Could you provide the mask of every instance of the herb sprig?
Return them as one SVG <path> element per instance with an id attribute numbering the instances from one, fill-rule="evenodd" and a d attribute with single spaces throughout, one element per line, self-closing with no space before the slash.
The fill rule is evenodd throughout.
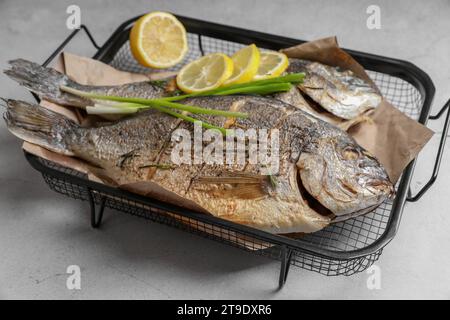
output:
<path id="1" fill-rule="evenodd" d="M 224 86 L 216 89 L 203 92 L 172 96 L 153 99 L 141 98 L 131 98 L 109 95 L 104 95 L 80 90 L 65 86 L 61 86 L 59 90 L 81 97 L 88 98 L 94 102 L 94 106 L 85 107 L 88 114 L 128 114 L 135 113 L 144 109 L 154 109 L 189 122 L 200 122 L 203 127 L 219 130 L 222 134 L 226 135 L 226 130 L 195 118 L 186 114 L 199 114 L 237 118 L 244 118 L 248 117 L 248 113 L 219 110 L 204 108 L 197 106 L 186 105 L 176 102 L 187 98 L 201 96 L 217 96 L 241 94 L 246 94 L 265 95 L 289 91 L 293 85 L 299 84 L 304 80 L 305 73 L 294 73 L 286 75 L 262 80 L 251 81 L 246 83 Z"/>

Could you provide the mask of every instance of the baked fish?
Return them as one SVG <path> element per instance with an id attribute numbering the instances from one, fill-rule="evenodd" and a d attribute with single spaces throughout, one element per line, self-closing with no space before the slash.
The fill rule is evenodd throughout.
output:
<path id="1" fill-rule="evenodd" d="M 343 131 L 284 102 L 269 98 L 250 96 L 215 96 L 184 99 L 181 103 L 213 109 L 240 111 L 249 114 L 248 118 L 238 119 L 204 116 L 203 120 L 215 125 L 232 129 L 277 129 L 279 133 L 279 168 L 276 174 L 267 176 L 262 175 L 264 164 L 224 165 L 202 163 L 174 164 L 171 157 L 180 142 L 173 137 L 176 130 L 193 133 L 195 129 L 193 124 L 153 110 L 144 111 L 118 121 L 92 128 L 81 127 L 63 116 L 40 106 L 13 100 L 7 100 L 7 110 L 4 115 L 8 129 L 17 137 L 61 154 L 78 157 L 97 167 L 101 176 L 120 185 L 135 182 L 146 181 L 154 186 L 155 194 L 161 198 L 201 208 L 215 216 L 273 233 L 308 233 L 320 230 L 336 219 L 340 220 L 369 211 L 394 194 L 394 188 L 381 164 Z"/>
<path id="2" fill-rule="evenodd" d="M 352 71 L 326 65 L 321 63 L 298 59 L 289 59 L 290 63 L 286 72 L 304 72 L 306 75 L 302 84 L 297 85 L 303 93 L 309 97 L 327 111 L 340 118 L 348 120 L 356 118 L 369 110 L 377 107 L 382 102 L 382 97 L 379 92 L 368 83 L 362 79 L 358 78 Z"/>

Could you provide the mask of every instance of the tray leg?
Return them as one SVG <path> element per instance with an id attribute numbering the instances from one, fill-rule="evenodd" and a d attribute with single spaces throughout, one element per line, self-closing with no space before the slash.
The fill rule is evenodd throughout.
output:
<path id="1" fill-rule="evenodd" d="M 90 207 L 91 219 L 91 227 L 94 228 L 99 228 L 101 224 L 106 201 L 106 197 L 102 197 L 100 203 L 100 205 L 98 209 L 98 215 L 96 205 L 92 193 L 89 189 L 88 191 L 88 195 Z"/>
<path id="2" fill-rule="evenodd" d="M 287 248 L 286 246 L 282 246 L 281 251 L 282 249 L 281 266 L 279 278 L 279 285 L 278 290 L 282 289 L 286 281 L 290 266 L 291 262 L 292 254 L 292 250 Z"/>

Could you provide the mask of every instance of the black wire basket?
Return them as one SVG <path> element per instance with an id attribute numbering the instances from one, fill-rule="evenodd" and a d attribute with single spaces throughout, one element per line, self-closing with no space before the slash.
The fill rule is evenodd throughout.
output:
<path id="1" fill-rule="evenodd" d="M 95 228 L 99 227 L 106 207 L 185 230 L 257 254 L 280 260 L 281 268 L 279 279 L 280 288 L 285 284 L 290 264 L 326 275 L 350 275 L 365 270 L 378 259 L 385 245 L 392 240 L 398 227 L 405 202 L 418 200 L 434 182 L 437 176 L 449 123 L 449 115 L 447 111 L 446 119 L 432 177 L 416 195 L 412 197 L 409 187 L 414 168 L 415 160 L 408 165 L 396 187 L 397 194 L 395 199 L 386 201 L 375 210 L 365 215 L 332 225 L 318 232 L 310 234 L 298 239 L 272 234 L 207 215 L 180 208 L 172 204 L 162 202 L 88 180 L 84 174 L 48 161 L 31 154 L 25 153 L 26 158 L 34 168 L 41 172 L 45 181 L 52 190 L 76 199 L 89 201 L 91 210 L 91 225 Z M 408 62 L 347 50 L 364 67 L 383 93 L 384 97 L 406 114 L 423 124 L 429 119 L 438 119 L 449 107 L 450 103 L 446 104 L 436 116 L 428 117 L 435 90 L 432 81 L 425 72 Z M 188 31 L 189 52 L 183 62 L 173 68 L 175 70 L 188 61 L 195 59 L 205 54 L 216 52 L 231 54 L 244 45 L 254 43 L 259 47 L 276 50 L 305 42 L 304 41 L 282 37 L 206 22 L 184 17 L 178 17 Z M 118 69 L 140 73 L 156 72 L 138 64 L 131 54 L 128 39 L 130 29 L 137 17 L 122 24 L 101 47 L 97 45 L 88 29 L 84 26 L 72 33 L 54 52 L 43 65 L 48 65 L 80 30 L 84 30 L 97 50 L 94 58 L 109 64 Z"/>

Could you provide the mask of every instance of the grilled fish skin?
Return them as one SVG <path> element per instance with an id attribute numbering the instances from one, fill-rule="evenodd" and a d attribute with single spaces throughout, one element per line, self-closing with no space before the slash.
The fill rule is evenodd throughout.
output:
<path id="1" fill-rule="evenodd" d="M 194 129 L 192 124 L 152 110 L 146 111 L 108 125 L 92 128 L 82 128 L 58 114 L 38 106 L 19 101 L 9 100 L 7 111 L 4 116 L 9 130 L 21 139 L 37 144 L 56 152 L 79 157 L 101 168 L 106 175 L 120 184 L 138 181 L 150 181 L 163 190 L 178 197 L 196 204 L 216 216 L 273 233 L 312 232 L 320 230 L 329 224 L 335 216 L 343 216 L 364 211 L 381 203 L 395 191 L 386 173 L 377 160 L 356 144 L 354 140 L 344 132 L 290 105 L 273 99 L 249 96 L 218 96 L 190 98 L 180 102 L 207 108 L 248 112 L 249 118 L 237 120 L 228 124 L 230 128 L 278 128 L 280 134 L 279 167 L 275 187 L 266 179 L 261 179 L 261 183 L 248 184 L 230 183 L 232 178 L 261 176 L 261 165 L 230 166 L 201 164 L 188 164 L 172 165 L 169 158 L 176 143 L 171 137 L 175 129 L 185 129 L 191 133 Z M 299 189 L 301 184 L 313 198 L 330 211 L 328 215 L 318 214 L 308 205 L 308 201 Z M 204 120 L 223 127 L 227 120 L 219 117 L 205 116 Z M 154 166 L 148 167 L 149 163 L 162 165 L 171 164 L 171 168 Z M 205 183 L 205 177 L 210 179 Z"/>
<path id="2" fill-rule="evenodd" d="M 376 108 L 381 103 L 382 99 L 381 95 L 371 86 L 365 80 L 358 78 L 351 70 L 344 70 L 316 62 L 298 59 L 289 59 L 290 64 L 286 72 L 306 72 L 304 82 L 298 85 L 301 91 L 307 95 L 325 109 L 334 115 L 343 119 L 351 120 L 361 115 L 368 110 Z"/>

